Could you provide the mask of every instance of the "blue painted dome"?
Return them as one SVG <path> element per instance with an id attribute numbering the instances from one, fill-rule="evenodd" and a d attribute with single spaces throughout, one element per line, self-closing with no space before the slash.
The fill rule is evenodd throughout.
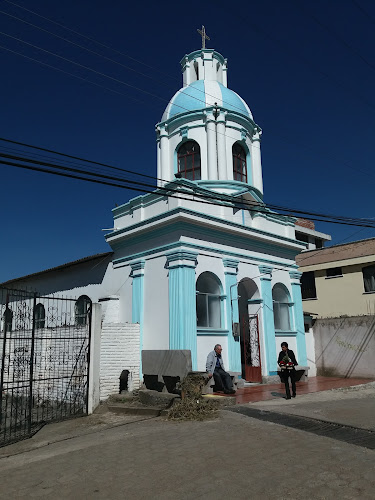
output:
<path id="1" fill-rule="evenodd" d="M 252 113 L 244 100 L 237 94 L 233 91 L 229 89 L 219 82 L 214 80 L 198 80 L 179 90 L 170 101 L 162 117 L 163 122 L 179 114 L 189 111 L 198 111 L 215 105 L 215 103 L 222 108 L 240 113 L 252 119 L 253 119 Z"/>

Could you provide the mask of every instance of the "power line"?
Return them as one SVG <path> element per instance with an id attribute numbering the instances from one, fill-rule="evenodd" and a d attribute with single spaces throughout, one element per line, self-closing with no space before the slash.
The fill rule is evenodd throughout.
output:
<path id="1" fill-rule="evenodd" d="M 72 29 L 62 24 L 51 19 L 41 15 L 33 11 L 8 0 L 4 0 L 6 2 L 31 13 L 43 19 L 48 21 L 69 31 L 99 45 L 116 53 L 136 62 L 142 65 L 160 73 L 168 77 L 177 81 L 178 79 L 164 72 L 129 55 L 125 53 L 111 47 L 90 37 Z"/>
<path id="2" fill-rule="evenodd" d="M 295 0 L 296 5 L 297 4 L 301 11 L 305 13 L 309 17 L 317 24 L 330 34 L 334 38 L 340 43 L 347 49 L 355 55 L 363 62 L 369 67 L 373 70 L 375 70 L 375 66 L 355 48 L 342 37 L 340 36 L 328 26 L 325 24 L 318 18 L 308 10 L 304 8 L 298 0 Z"/>
<path id="3" fill-rule="evenodd" d="M 48 152 L 60 156 L 78 160 L 87 163 L 135 175 L 152 179 L 153 181 L 157 178 L 146 174 L 142 174 L 131 170 L 125 169 L 104 163 L 97 162 L 80 157 L 74 156 L 40 147 L 3 138 L 0 137 L 0 140 L 6 142 L 19 145 L 33 149 Z M 366 222 L 373 219 L 359 218 L 351 218 L 344 216 L 338 216 L 330 214 L 324 214 L 313 212 L 308 212 L 277 205 L 266 204 L 268 207 L 277 210 L 290 211 L 303 214 L 308 213 L 308 215 L 315 215 L 321 217 L 328 217 L 337 219 Z M 221 194 L 219 197 L 214 195 L 209 195 L 205 192 L 205 196 L 214 199 L 218 199 L 221 201 L 225 199 L 230 202 L 233 202 L 234 196 L 226 195 Z M 259 205 L 259 203 L 250 203 L 249 205 L 251 209 L 255 205 Z M 148 184 L 147 187 L 155 188 L 157 186 Z M 169 182 L 164 179 L 157 179 L 165 182 Z M 261 206 L 265 206 L 264 204 L 260 204 Z M 136 180 L 131 182 L 137 182 Z"/>
<path id="4" fill-rule="evenodd" d="M 83 170 L 54 164 L 12 155 L 6 155 L 0 153 L 0 157 L 12 160 L 27 162 L 44 167 L 54 168 L 69 173 L 63 175 L 69 177 L 77 178 L 84 180 L 92 181 L 94 176 L 99 178 L 94 181 L 99 182 L 104 179 L 103 184 L 149 193 L 155 192 L 156 186 L 136 181 Z M 156 188 L 158 192 L 169 197 L 176 197 L 182 199 L 222 206 L 245 208 L 267 214 L 272 215 L 267 206 L 263 204 L 255 203 L 250 203 L 243 200 L 239 200 L 232 196 L 217 196 L 197 191 L 189 192 L 179 189 L 174 189 L 170 187 L 164 187 L 162 188 Z M 290 213 L 282 215 L 292 215 L 296 213 L 307 215 L 310 219 L 319 221 L 375 228 L 375 224 L 373 220 L 320 214 L 297 210 L 278 206 L 279 210 L 287 211 Z M 53 171 L 38 167 L 32 167 L 8 161 L 2 160 L 1 163 L 11 166 L 30 169 L 60 175 L 60 172 Z M 189 196 L 189 198 L 183 198 L 180 194 Z M 87 175 L 91 176 L 90 178 L 82 177 Z M 177 195 L 170 195 L 171 192 Z"/>

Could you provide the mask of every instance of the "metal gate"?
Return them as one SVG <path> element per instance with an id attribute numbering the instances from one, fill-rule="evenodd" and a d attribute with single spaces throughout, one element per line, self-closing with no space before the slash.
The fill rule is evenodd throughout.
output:
<path id="1" fill-rule="evenodd" d="M 241 334 L 243 354 L 242 356 L 245 380 L 251 382 L 262 382 L 260 355 L 259 330 L 258 315 L 248 317 L 248 323 L 244 321 L 242 328 Z"/>
<path id="2" fill-rule="evenodd" d="M 0 288 L 0 350 L 1 368 L 0 391 L 0 447 L 31 436 L 46 423 L 79 416 L 87 413 L 89 361 L 91 324 L 91 303 L 86 296 L 86 301 L 57 297 L 45 297 L 27 291 Z"/>

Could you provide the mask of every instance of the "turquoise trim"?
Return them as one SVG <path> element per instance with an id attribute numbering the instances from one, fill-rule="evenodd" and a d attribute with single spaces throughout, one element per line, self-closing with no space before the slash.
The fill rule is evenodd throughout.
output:
<path id="1" fill-rule="evenodd" d="M 200 336 L 220 335 L 221 336 L 228 336 L 229 334 L 228 330 L 222 329 L 212 329 L 208 328 L 206 329 L 204 328 L 201 327 L 197 328 L 197 335 Z"/>
<path id="2" fill-rule="evenodd" d="M 211 111 L 216 107 L 212 106 L 208 106 L 204 107 L 202 102 L 202 107 L 201 109 L 197 107 L 193 110 L 189 111 L 181 111 L 180 113 L 161 121 L 156 124 L 156 127 L 163 127 L 167 126 L 172 128 L 177 127 L 179 123 L 189 122 L 194 119 L 200 119 L 205 118 L 205 113 Z M 250 131 L 251 137 L 255 132 L 262 129 L 257 125 L 249 114 L 244 114 L 235 111 L 223 105 L 219 109 L 227 112 L 227 124 L 229 120 L 237 122 Z M 228 124 L 226 128 L 231 128 L 235 129 L 237 128 Z M 199 99 L 203 100 L 204 96 Z"/>
<path id="3" fill-rule="evenodd" d="M 278 375 L 278 372 L 276 371 L 269 371 L 269 376 L 273 376 Z"/>
<path id="4" fill-rule="evenodd" d="M 211 191 L 213 189 L 227 189 L 236 190 L 237 193 L 230 195 L 224 195 L 231 198 L 227 200 L 235 203 L 234 197 L 237 197 L 249 193 L 253 196 L 256 201 L 263 204 L 263 194 L 256 188 L 246 183 L 234 180 L 216 181 L 204 180 L 200 180 L 196 182 L 200 186 Z M 220 193 L 214 193 L 217 194 L 220 196 Z"/>
<path id="5" fill-rule="evenodd" d="M 186 247 L 194 249 L 200 252 L 207 251 L 240 259 L 252 260 L 256 262 L 260 262 L 270 264 L 274 266 L 282 266 L 286 268 L 295 268 L 297 267 L 295 263 L 289 264 L 262 258 L 250 255 L 250 256 L 233 252 L 226 251 L 209 246 L 205 246 L 187 242 L 183 243 L 178 242 L 153 248 L 146 251 L 117 259 L 112 260 L 114 265 L 120 265 L 118 264 L 128 265 L 128 262 L 132 260 L 142 258 L 159 253 L 163 253 L 168 250 L 177 249 L 182 247 Z"/>
<path id="6" fill-rule="evenodd" d="M 112 238 L 136 229 L 177 214 L 186 214 L 194 216 L 230 227 L 236 228 L 247 232 L 250 236 L 252 233 L 267 236 L 286 243 L 292 243 L 300 248 L 293 250 L 287 250 L 283 249 L 282 251 L 295 255 L 305 246 L 300 244 L 297 240 L 254 228 L 251 228 L 235 222 L 223 219 L 210 215 L 181 207 L 178 207 L 172 210 L 164 212 L 148 219 L 134 224 L 125 228 L 113 231 L 105 236 L 106 242 Z M 264 242 L 257 244 L 254 240 L 252 243 L 256 246 L 260 246 L 264 249 L 266 247 L 270 249 L 275 249 L 282 250 L 277 245 Z M 199 232 L 198 222 L 193 223 L 179 222 L 174 222 L 169 226 L 174 225 L 185 224 L 185 226 L 193 226 L 195 231 Z M 214 233 L 222 239 L 224 231 L 215 230 L 207 228 L 203 230 L 205 234 L 209 233 L 213 235 Z M 235 235 L 231 235 L 230 240 L 241 240 L 248 245 L 248 238 Z M 140 242 L 149 239 L 147 235 L 136 241 Z M 160 235 L 165 229 L 159 229 L 156 230 Z M 155 230 L 151 229 L 150 234 Z M 137 236 L 132 239 L 136 240 Z M 170 229 L 166 231 L 171 232 Z"/>
<path id="7" fill-rule="evenodd" d="M 278 337 L 295 337 L 297 336 L 297 332 L 295 331 L 287 331 L 275 330 L 275 336 Z"/>
<path id="8" fill-rule="evenodd" d="M 212 53 L 212 57 L 217 60 L 223 65 L 225 64 L 225 60 L 223 56 L 219 53 L 213 49 L 199 49 L 188 54 L 184 54 L 186 55 L 181 59 L 180 63 L 182 66 L 186 64 L 186 59 L 190 62 L 202 56 L 202 54 L 208 53 Z"/>
<path id="9" fill-rule="evenodd" d="M 143 347 L 143 338 L 144 316 L 144 273 L 145 261 L 141 260 L 140 261 L 131 263 L 130 265 L 132 270 L 131 275 L 133 279 L 132 284 L 132 323 L 139 323 L 140 327 L 140 349 L 139 353 L 140 359 L 140 376 L 142 380 L 142 357 L 141 355 Z"/>
<path id="10" fill-rule="evenodd" d="M 248 299 L 248 304 L 261 304 L 263 303 L 263 299 L 259 298 L 260 299 Z"/>
<path id="11" fill-rule="evenodd" d="M 195 282 L 195 267 L 189 266 L 177 266 L 169 268 L 169 349 L 186 349 L 191 351 L 193 370 L 197 370 L 197 347 L 196 324 L 196 305 Z M 172 263 L 178 261 L 181 257 L 181 253 L 188 253 L 186 252 L 175 252 L 175 254 L 169 254 L 167 262 Z M 193 258 L 192 252 L 188 252 L 191 258 Z"/>

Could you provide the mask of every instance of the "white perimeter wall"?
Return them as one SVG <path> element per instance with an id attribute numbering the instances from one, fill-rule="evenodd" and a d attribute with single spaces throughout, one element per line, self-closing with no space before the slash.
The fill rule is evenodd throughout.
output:
<path id="1" fill-rule="evenodd" d="M 119 392 L 119 380 L 122 370 L 129 370 L 128 387 L 129 392 L 140 387 L 139 367 L 140 363 L 140 343 L 139 345 L 140 331 L 139 324 L 121 323 L 108 323 L 102 325 L 100 361 L 100 400 L 106 399 L 111 394 Z"/>

